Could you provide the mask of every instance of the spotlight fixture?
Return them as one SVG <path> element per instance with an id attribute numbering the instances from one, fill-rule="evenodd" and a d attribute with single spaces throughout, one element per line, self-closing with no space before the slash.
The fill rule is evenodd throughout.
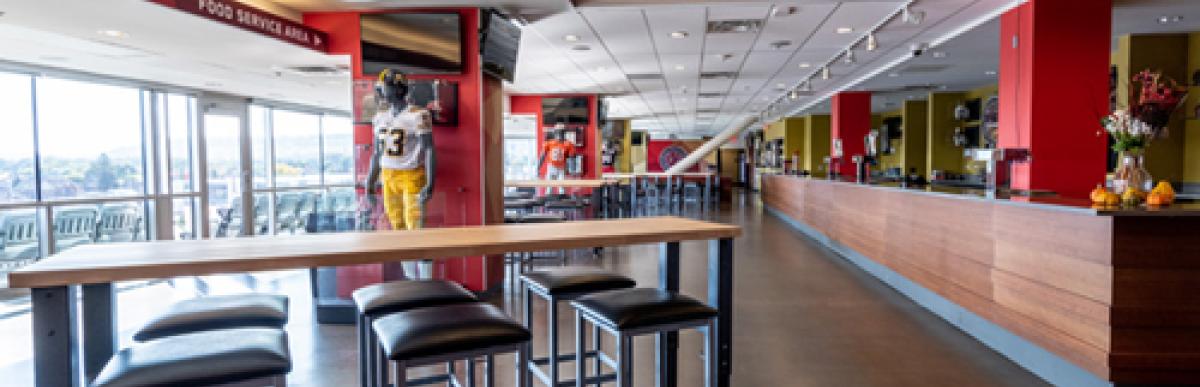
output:
<path id="1" fill-rule="evenodd" d="M 799 64 L 798 67 L 802 69 L 811 67 L 811 64 L 808 62 L 803 62 Z"/>
<path id="2" fill-rule="evenodd" d="M 563 40 L 569 42 L 576 42 L 580 41 L 580 37 L 577 35 L 572 34 L 568 34 L 563 37 Z"/>
<path id="3" fill-rule="evenodd" d="M 865 49 L 868 51 L 874 51 L 878 49 L 878 43 L 877 38 L 874 32 L 868 34 L 866 41 L 866 45 Z"/>
<path id="4" fill-rule="evenodd" d="M 103 30 L 99 30 L 98 33 L 104 36 L 114 38 L 124 38 L 128 37 L 128 34 L 122 31 L 110 29 Z"/>
<path id="5" fill-rule="evenodd" d="M 687 38 L 689 35 L 688 31 L 680 30 L 679 31 L 675 31 L 670 33 L 669 36 L 672 38 L 676 39 L 680 39 Z"/>
<path id="6" fill-rule="evenodd" d="M 855 31 L 854 30 L 854 29 L 850 27 L 839 27 L 835 30 L 837 34 L 849 34 Z"/>
<path id="7" fill-rule="evenodd" d="M 821 73 L 821 77 L 823 80 L 827 80 L 831 78 L 831 72 L 830 67 L 826 66 L 822 68 Z"/>
<path id="8" fill-rule="evenodd" d="M 799 7 L 795 6 L 788 6 L 784 7 L 774 7 L 772 11 L 772 16 L 777 17 L 783 17 L 793 15 L 799 12 Z"/>
<path id="9" fill-rule="evenodd" d="M 854 51 L 850 50 L 847 50 L 844 55 L 844 62 L 847 64 L 854 64 L 856 61 L 854 54 Z"/>
<path id="10" fill-rule="evenodd" d="M 907 23 L 915 25 L 918 25 L 922 23 L 925 17 L 925 12 L 921 11 L 915 11 L 909 6 L 905 6 L 902 12 L 902 20 Z"/>
<path id="11" fill-rule="evenodd" d="M 793 90 L 789 92 L 788 97 L 791 100 L 795 100 L 799 99 L 800 95 L 800 91 L 798 90 Z"/>

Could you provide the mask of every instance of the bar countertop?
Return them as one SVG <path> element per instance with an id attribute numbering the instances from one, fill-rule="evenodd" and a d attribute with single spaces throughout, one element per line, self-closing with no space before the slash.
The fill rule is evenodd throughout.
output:
<path id="1" fill-rule="evenodd" d="M 916 186 L 905 186 L 897 182 L 884 182 L 858 183 L 852 180 L 833 180 L 792 175 L 775 175 L 782 177 L 827 182 L 834 184 L 844 184 L 935 195 L 950 198 L 972 200 L 983 200 L 1058 210 L 1102 216 L 1200 216 L 1200 203 L 1194 202 L 1176 203 L 1169 206 L 1148 206 L 1144 204 L 1135 207 L 1119 206 L 1097 206 L 1085 199 L 1062 197 L 1052 193 L 1036 194 L 1017 193 L 1002 191 L 992 194 L 983 189 L 947 185 L 931 184 Z"/>

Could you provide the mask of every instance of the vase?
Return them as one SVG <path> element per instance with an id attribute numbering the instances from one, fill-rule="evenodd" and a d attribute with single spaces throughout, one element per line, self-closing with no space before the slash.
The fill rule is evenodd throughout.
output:
<path id="1" fill-rule="evenodd" d="M 1119 155 L 1119 163 L 1114 173 L 1113 186 L 1114 192 L 1120 194 L 1130 187 L 1135 187 L 1146 193 L 1152 189 L 1153 179 L 1149 172 L 1144 168 L 1144 150 L 1129 150 L 1127 151 L 1121 151 Z"/>

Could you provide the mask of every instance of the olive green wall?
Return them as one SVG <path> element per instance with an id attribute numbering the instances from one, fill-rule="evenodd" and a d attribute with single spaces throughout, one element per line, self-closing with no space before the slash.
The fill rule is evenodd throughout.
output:
<path id="1" fill-rule="evenodd" d="M 831 115 L 812 115 L 803 117 L 806 122 L 804 134 L 804 156 L 803 169 L 807 170 L 815 176 L 822 177 L 826 175 L 824 160 L 825 157 L 829 156 L 831 144 L 830 130 L 831 126 Z"/>
<path id="2" fill-rule="evenodd" d="M 1189 62 L 1189 34 L 1154 34 L 1152 35 L 1129 35 L 1120 37 L 1118 41 L 1118 51 L 1113 55 L 1118 71 L 1118 91 L 1117 102 L 1120 108 L 1126 108 L 1134 85 L 1130 85 L 1132 75 L 1146 69 L 1161 71 L 1166 76 L 1183 83 L 1190 81 Z M 1146 168 L 1155 179 L 1176 182 L 1184 181 L 1186 132 L 1184 128 L 1184 114 L 1180 113 L 1168 126 L 1168 137 L 1154 140 L 1147 149 Z"/>
<path id="3" fill-rule="evenodd" d="M 632 132 L 631 130 L 630 121 L 626 119 L 622 119 L 620 120 L 612 120 L 614 126 L 623 128 L 624 135 L 621 142 L 621 151 L 616 160 L 614 167 L 615 172 L 624 173 L 632 172 L 631 157 L 631 146 Z"/>
<path id="4" fill-rule="evenodd" d="M 930 93 L 927 108 L 927 136 L 926 157 L 927 163 L 925 176 L 932 178 L 932 171 L 937 170 L 945 172 L 961 173 L 963 165 L 963 150 L 953 144 L 953 137 L 954 129 L 960 126 L 960 122 L 954 119 L 954 108 L 966 99 L 966 93 L 952 92 L 954 93 Z"/>
<path id="5" fill-rule="evenodd" d="M 924 101 L 905 101 L 901 110 L 903 115 L 903 133 L 901 151 L 904 157 L 904 172 L 908 173 L 909 169 L 914 169 L 920 174 L 928 175 L 927 143 L 928 131 L 928 103 Z"/>

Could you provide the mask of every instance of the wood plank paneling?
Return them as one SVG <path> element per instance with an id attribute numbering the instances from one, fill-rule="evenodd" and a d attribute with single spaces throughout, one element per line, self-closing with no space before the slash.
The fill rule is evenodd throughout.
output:
<path id="1" fill-rule="evenodd" d="M 1171 383 L 1200 381 L 1200 291 L 1200 240 L 1194 230 L 1200 229 L 1200 217 L 1106 215 L 1038 206 L 784 176 L 764 177 L 763 203 L 812 228 L 833 241 L 886 266 L 918 284 L 1101 377 L 1119 383 Z"/>

